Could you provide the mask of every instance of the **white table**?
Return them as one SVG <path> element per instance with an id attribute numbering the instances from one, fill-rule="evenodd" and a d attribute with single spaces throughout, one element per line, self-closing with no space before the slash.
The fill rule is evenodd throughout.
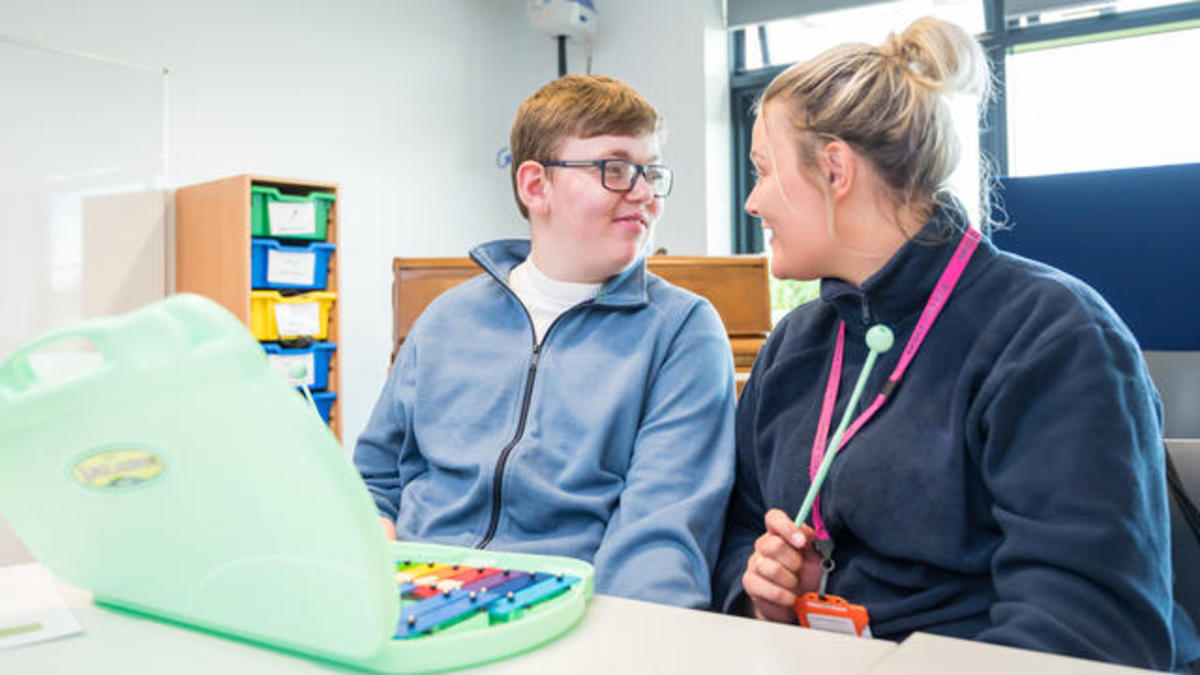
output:
<path id="1" fill-rule="evenodd" d="M 872 675 L 958 675 L 966 673 L 973 675 L 1005 675 L 1010 674 L 1031 675 L 1047 673 L 1058 675 L 1113 675 L 1155 672 L 1085 660 L 922 633 L 916 633 L 907 638 L 868 671 Z"/>
<path id="2" fill-rule="evenodd" d="M 525 654 L 480 668 L 484 673 L 633 673 L 656 672 L 722 673 L 777 673 L 794 671 L 802 664 L 827 672 L 862 673 L 896 646 L 883 640 L 865 640 L 782 625 L 601 595 L 593 598 L 581 622 L 558 640 Z M 88 592 L 61 583 L 64 598 L 84 627 L 84 634 L 0 651 L 0 673 L 77 673 L 100 672 L 196 674 L 270 673 L 311 673 L 335 671 L 332 666 L 93 605 Z M 0 518 L 0 566 L 34 560 Z"/>
<path id="3" fill-rule="evenodd" d="M 478 669 L 482 673 L 672 673 L 791 673 L 801 667 L 818 667 L 822 672 L 863 673 L 896 646 L 888 641 L 871 641 L 607 596 L 595 596 L 582 622 L 561 638 L 537 650 Z M 84 634 L 7 650 L 0 650 L 0 673 L 76 673 L 99 672 L 190 674 L 277 673 L 324 673 L 336 671 L 335 667 L 131 615 L 92 606 L 89 593 L 63 586 L 68 603 L 85 628 Z"/>
<path id="4" fill-rule="evenodd" d="M 593 598 L 581 622 L 560 639 L 528 653 L 478 668 L 477 673 L 643 673 L 732 674 L 797 672 L 890 675 L 1036 673 L 1097 674 L 1146 672 L 1100 663 L 917 633 L 898 645 L 884 640 L 867 640 L 784 625 L 599 595 Z M 216 675 L 336 672 L 335 667 L 94 605 L 88 592 L 62 584 L 63 596 L 84 627 L 84 634 L 0 651 L 0 673 L 159 673 Z M 0 566 L 31 561 L 31 557 L 0 518 Z"/>

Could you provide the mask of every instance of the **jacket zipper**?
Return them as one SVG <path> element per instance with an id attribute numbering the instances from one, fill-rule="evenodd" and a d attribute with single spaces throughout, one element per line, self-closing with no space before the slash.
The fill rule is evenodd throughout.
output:
<path id="1" fill-rule="evenodd" d="M 514 436 L 502 450 L 499 456 L 493 478 L 492 493 L 492 505 L 491 514 L 487 530 L 483 538 L 475 547 L 479 549 L 485 548 L 494 536 L 498 525 L 501 506 L 503 473 L 509 456 L 523 434 L 526 422 L 541 348 L 541 344 L 536 344 L 533 350 L 532 358 L 527 375 L 518 425 Z"/>
<path id="2" fill-rule="evenodd" d="M 495 535 L 501 514 L 503 473 L 509 456 L 523 435 L 526 423 L 541 350 L 554 327 L 562 317 L 583 306 L 591 303 L 595 300 L 586 300 L 562 312 L 548 327 L 542 341 L 538 342 L 532 317 L 522 303 L 516 298 L 519 305 L 525 313 L 530 325 L 533 343 L 531 362 L 528 370 L 517 429 L 508 444 L 501 450 L 493 477 L 491 513 L 487 530 L 475 548 L 482 549 L 488 545 Z M 511 293 L 506 284 L 501 284 Z"/>

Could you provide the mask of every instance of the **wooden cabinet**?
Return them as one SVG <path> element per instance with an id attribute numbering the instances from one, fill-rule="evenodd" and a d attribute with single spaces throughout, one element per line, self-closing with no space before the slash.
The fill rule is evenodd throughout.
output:
<path id="1" fill-rule="evenodd" d="M 769 286 L 768 260 L 763 256 L 654 256 L 648 259 L 648 269 L 672 284 L 691 291 L 708 299 L 720 316 L 728 334 L 733 354 L 739 394 L 749 374 L 759 350 L 764 343 L 772 327 Z"/>
<path id="2" fill-rule="evenodd" d="M 771 319 L 767 259 L 761 256 L 652 256 L 647 262 L 650 271 L 675 285 L 689 290 L 708 299 L 716 309 L 724 324 L 731 343 L 739 392 L 749 374 L 755 359 L 771 328 Z M 470 258 L 395 258 L 393 262 L 393 360 L 403 340 L 422 311 L 440 293 L 483 272 Z"/>
<path id="3" fill-rule="evenodd" d="M 179 188 L 175 194 L 175 252 L 176 256 L 175 291 L 202 294 L 222 305 L 249 327 L 251 323 L 251 283 L 252 195 L 255 188 L 273 188 L 284 196 L 300 197 L 314 193 L 329 193 L 334 196 L 327 206 L 324 241 L 336 245 L 338 240 L 338 205 L 336 184 L 249 175 L 240 175 Z M 330 360 L 327 391 L 336 395 L 329 412 L 329 424 L 335 435 L 341 439 L 341 395 L 338 302 L 335 298 L 330 308 L 327 340 L 338 345 Z M 326 290 L 336 294 L 338 290 L 339 255 L 336 248 L 329 257 Z"/>

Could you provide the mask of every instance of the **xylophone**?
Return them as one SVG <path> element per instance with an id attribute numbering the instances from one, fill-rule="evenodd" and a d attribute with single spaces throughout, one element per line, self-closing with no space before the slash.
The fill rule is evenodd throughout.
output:
<path id="1" fill-rule="evenodd" d="M 526 572 L 490 567 L 474 567 L 434 562 L 414 563 L 407 559 L 397 564 L 397 575 L 402 599 L 396 639 L 407 639 L 431 634 L 435 630 L 442 631 L 473 618 L 488 618 L 488 626 L 517 619 L 522 613 L 562 594 L 579 581 L 578 577 L 532 571 Z"/>
<path id="2" fill-rule="evenodd" d="M 368 666 L 390 672 L 452 669 L 482 663 L 529 650 L 569 630 L 581 617 L 592 594 L 593 570 L 589 563 L 565 557 L 501 552 L 422 543 L 400 542 L 392 544 L 396 589 L 401 599 L 392 645 Z"/>

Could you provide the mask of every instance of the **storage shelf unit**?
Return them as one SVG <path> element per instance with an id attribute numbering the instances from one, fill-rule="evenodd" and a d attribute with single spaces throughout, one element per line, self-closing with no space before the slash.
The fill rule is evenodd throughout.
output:
<path id="1" fill-rule="evenodd" d="M 251 322 L 252 263 L 251 256 L 252 187 L 258 186 L 275 188 L 285 195 L 305 195 L 315 192 L 332 193 L 335 198 L 329 206 L 325 241 L 336 245 L 338 241 L 338 219 L 337 184 L 252 175 L 240 175 L 179 188 L 175 195 L 175 244 L 176 260 L 175 291 L 201 294 L 221 304 L 250 328 Z M 336 436 L 341 439 L 341 423 L 340 338 L 337 299 L 330 309 L 327 341 L 336 343 L 338 347 L 330 359 L 327 390 L 337 395 L 330 409 L 329 425 Z M 328 261 L 328 282 L 325 290 L 338 293 L 338 252 L 335 248 Z"/>

